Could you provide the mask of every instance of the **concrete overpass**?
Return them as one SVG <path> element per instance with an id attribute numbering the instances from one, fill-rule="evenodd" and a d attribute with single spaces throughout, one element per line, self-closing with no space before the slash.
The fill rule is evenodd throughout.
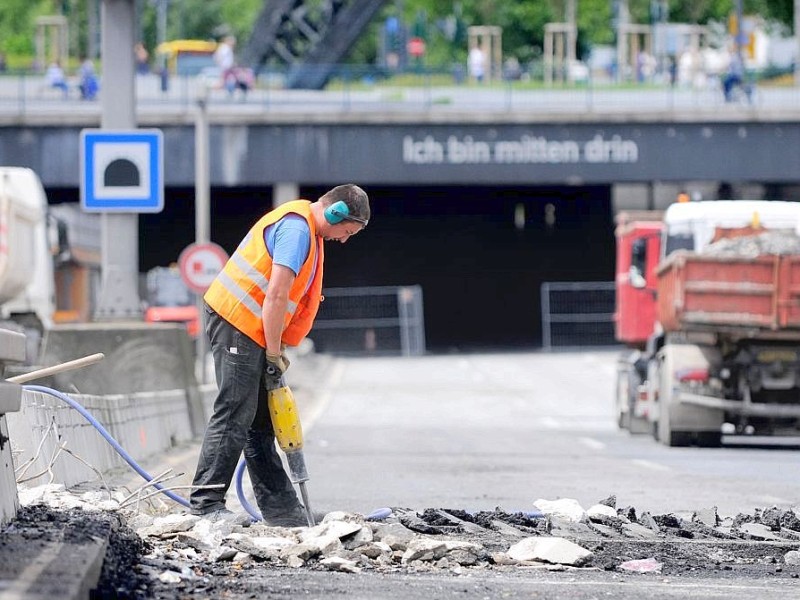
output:
<path id="1" fill-rule="evenodd" d="M 788 186 L 800 183 L 800 93 L 793 88 L 761 91 L 753 106 L 728 106 L 712 91 L 650 90 L 620 92 L 615 90 L 531 90 L 430 87 L 400 89 L 392 99 L 374 90 L 303 91 L 261 90 L 245 99 L 229 99 L 220 91 L 197 88 L 197 81 L 176 82 L 166 96 L 158 93 L 150 79 L 138 83 L 137 120 L 140 127 L 158 127 L 164 131 L 166 151 L 166 186 L 192 187 L 194 183 L 194 124 L 197 112 L 196 99 L 201 91 L 206 95 L 211 131 L 211 185 L 218 187 L 272 187 L 286 184 L 315 185 L 350 180 L 367 185 L 610 185 L 621 192 L 620 205 L 660 202 L 660 188 L 671 201 L 675 187 L 722 181 L 733 185 Z M 79 133 L 82 128 L 100 126 L 100 110 L 97 104 L 44 97 L 33 89 L 0 106 L 0 164 L 29 166 L 38 171 L 47 187 L 79 187 Z M 292 194 L 292 185 L 282 193 Z"/>
<path id="2" fill-rule="evenodd" d="M 544 281 L 611 281 L 614 257 L 613 212 L 622 208 L 660 208 L 673 201 L 681 189 L 707 197 L 800 198 L 800 103 L 793 101 L 795 89 L 764 92 L 756 106 L 727 106 L 715 95 L 682 90 L 654 92 L 485 90 L 465 88 L 413 88 L 387 96 L 375 90 L 308 92 L 265 90 L 241 100 L 210 91 L 208 113 L 211 129 L 211 239 L 231 252 L 248 226 L 277 199 L 300 197 L 313 198 L 332 185 L 351 180 L 365 186 L 374 202 L 370 231 L 342 248 L 335 244 L 326 255 L 326 286 L 420 285 L 424 291 L 426 337 L 429 350 L 536 345 L 541 338 L 539 288 Z M 139 216 L 139 271 L 171 263 L 194 237 L 194 123 L 198 111 L 192 91 L 175 86 L 168 99 L 138 91 L 137 121 L 140 126 L 164 130 L 166 183 L 164 212 Z M 0 164 L 31 166 L 41 174 L 52 203 L 78 201 L 80 129 L 99 126 L 99 108 L 92 103 L 29 98 L 25 104 L 0 104 Z M 505 308 L 492 319 L 481 319 L 487 300 Z"/>

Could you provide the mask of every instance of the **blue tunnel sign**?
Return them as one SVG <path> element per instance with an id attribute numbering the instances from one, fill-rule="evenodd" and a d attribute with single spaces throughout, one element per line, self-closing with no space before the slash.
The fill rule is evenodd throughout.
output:
<path id="1" fill-rule="evenodd" d="M 116 212 L 153 213 L 162 211 L 164 202 L 163 185 L 163 150 L 162 131 L 154 129 L 139 129 L 124 131 L 116 131 L 100 129 L 83 129 L 81 133 L 80 147 L 81 181 L 80 193 L 82 209 L 88 212 Z"/>

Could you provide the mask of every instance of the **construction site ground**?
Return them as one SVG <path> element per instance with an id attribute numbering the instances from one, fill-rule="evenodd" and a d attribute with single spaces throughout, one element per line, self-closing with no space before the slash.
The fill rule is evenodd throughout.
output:
<path id="1" fill-rule="evenodd" d="M 187 598 L 570 598 L 797 598 L 800 586 L 800 482 L 797 477 L 797 444 L 792 440 L 728 440 L 721 449 L 665 448 L 647 437 L 618 432 L 612 419 L 614 352 L 460 355 L 407 359 L 338 359 L 327 365 L 313 394 L 302 395 L 301 414 L 305 424 L 310 496 L 314 509 L 367 515 L 383 506 L 394 509 L 387 521 L 359 523 L 378 541 L 387 540 L 385 526 L 407 531 L 410 539 L 386 552 L 355 545 L 353 533 L 341 536 L 341 546 L 292 563 L 287 554 L 242 551 L 266 536 L 297 540 L 299 532 L 271 532 L 257 524 L 227 532 L 223 544 L 236 550 L 223 559 L 191 535 L 201 528 L 150 535 L 152 519 L 186 511 L 172 502 L 152 499 L 121 512 L 85 511 L 69 506 L 95 504 L 97 483 L 41 495 L 44 504 L 32 502 L 0 536 L 0 598 L 45 596 L 83 597 L 92 568 L 101 570 L 94 597 Z M 512 546 L 531 539 L 562 538 L 592 554 L 574 562 L 512 559 Z M 199 447 L 196 443 L 158 457 L 146 465 L 151 473 L 172 469 L 191 478 Z M 542 501 L 571 501 L 590 512 L 574 520 L 558 513 L 536 518 Z M 450 540 L 470 546 L 413 554 L 420 541 Z M 129 474 L 116 474 L 111 487 L 137 485 Z M 232 493 L 228 508 L 240 510 Z"/>

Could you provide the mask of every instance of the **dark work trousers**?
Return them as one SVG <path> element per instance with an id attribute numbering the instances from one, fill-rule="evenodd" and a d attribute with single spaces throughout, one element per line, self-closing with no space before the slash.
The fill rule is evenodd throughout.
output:
<path id="1" fill-rule="evenodd" d="M 266 361 L 264 349 L 205 305 L 206 330 L 215 365 L 216 378 L 219 390 L 213 409 L 213 414 L 206 429 L 193 485 L 223 484 L 222 488 L 193 490 L 190 496 L 191 509 L 194 514 L 203 514 L 225 507 L 225 495 L 230 486 L 238 461 L 243 450 L 249 474 L 258 506 L 264 518 L 276 517 L 302 510 L 293 486 L 284 469 L 275 444 L 275 437 L 267 405 L 264 375 Z"/>

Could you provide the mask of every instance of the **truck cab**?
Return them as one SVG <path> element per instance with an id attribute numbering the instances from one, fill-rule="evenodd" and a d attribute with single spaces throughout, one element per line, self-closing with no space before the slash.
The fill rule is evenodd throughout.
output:
<path id="1" fill-rule="evenodd" d="M 31 169 L 18 167 L 0 167 L 0 320 L 4 321 L 6 327 L 27 333 L 31 346 L 28 352 L 28 360 L 32 360 L 44 329 L 52 326 L 55 309 L 55 294 L 53 256 L 51 252 L 47 224 L 47 199 L 42 185 L 38 177 Z"/>

